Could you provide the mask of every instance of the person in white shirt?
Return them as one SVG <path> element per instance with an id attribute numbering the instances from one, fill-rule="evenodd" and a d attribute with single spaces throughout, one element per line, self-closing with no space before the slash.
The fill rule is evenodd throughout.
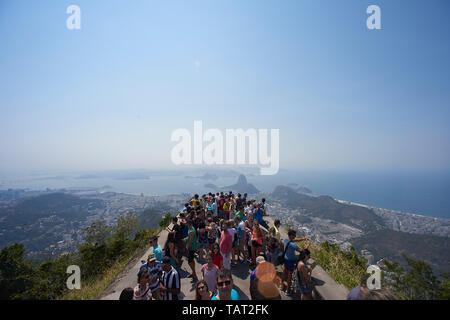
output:
<path id="1" fill-rule="evenodd" d="M 238 260 L 241 253 L 242 253 L 243 259 L 240 263 L 246 263 L 248 259 L 247 255 L 246 236 L 246 230 L 245 223 L 242 219 L 241 221 L 240 215 L 235 218 L 237 224 L 238 242 L 238 246 L 236 250 L 237 252 Z"/>
<path id="2" fill-rule="evenodd" d="M 246 206 L 245 204 L 244 212 L 247 218 L 248 214 L 252 213 L 252 207 L 250 201 L 247 201 Z"/>
<path id="3" fill-rule="evenodd" d="M 235 253 L 236 255 L 236 248 L 237 248 L 239 244 L 238 242 L 237 231 L 235 227 L 235 224 L 233 220 L 229 220 L 227 223 L 228 227 L 228 231 L 229 231 L 231 235 L 233 240 L 232 245 L 232 252 L 231 250 L 232 258 L 231 262 L 232 264 L 236 264 Z"/>
<path id="4" fill-rule="evenodd" d="M 150 272 L 149 270 L 145 268 L 141 268 L 141 269 L 138 274 L 138 283 L 134 290 L 133 300 L 152 300 L 152 298 L 151 289 L 149 284 L 150 278 Z"/>
<path id="5" fill-rule="evenodd" d="M 263 215 L 266 216 L 268 215 L 267 205 L 265 201 L 266 201 L 265 198 L 262 198 L 261 203 L 261 207 L 263 210 Z"/>

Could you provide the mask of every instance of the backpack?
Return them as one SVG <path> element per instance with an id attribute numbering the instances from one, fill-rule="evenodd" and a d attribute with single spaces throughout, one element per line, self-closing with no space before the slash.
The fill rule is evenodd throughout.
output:
<path id="1" fill-rule="evenodd" d="M 284 250 L 283 254 L 277 257 L 277 264 L 283 264 L 285 262 L 285 258 L 284 257 L 290 244 L 293 241 L 289 241 L 286 246 Z"/>

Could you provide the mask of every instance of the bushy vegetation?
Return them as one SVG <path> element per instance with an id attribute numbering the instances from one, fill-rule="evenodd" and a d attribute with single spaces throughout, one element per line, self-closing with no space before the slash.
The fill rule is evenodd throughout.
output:
<path id="1" fill-rule="evenodd" d="M 433 273 L 433 269 L 426 262 L 414 259 L 403 254 L 402 256 L 406 263 L 406 268 L 396 261 L 392 262 L 384 258 L 381 266 L 382 274 L 382 278 L 381 287 L 390 289 L 398 299 L 413 300 L 431 300 L 442 299 L 446 300 L 450 299 L 450 276 L 448 273 L 442 274 L 438 277 Z M 357 251 L 352 247 L 348 250 L 343 250 L 337 245 L 326 241 L 319 244 L 313 244 L 310 246 L 311 256 L 337 283 L 345 285 L 348 289 L 352 289 L 360 284 L 360 280 L 367 270 L 366 259 L 358 255 Z"/>
<path id="2" fill-rule="evenodd" d="M 139 225 L 144 229 L 157 229 L 162 218 L 164 218 L 161 214 L 161 212 L 168 212 L 172 213 L 176 216 L 176 212 L 171 208 L 164 205 L 159 205 L 155 204 L 154 207 L 145 209 L 139 216 Z"/>
<path id="3" fill-rule="evenodd" d="M 129 212 L 124 216 L 120 217 L 115 225 L 109 227 L 104 220 L 95 221 L 83 231 L 85 240 L 79 247 L 77 252 L 67 255 L 63 255 L 53 260 L 47 260 L 39 264 L 34 261 L 24 257 L 25 251 L 23 244 L 16 244 L 3 248 L 0 252 L 0 299 L 56 299 L 62 296 L 66 298 L 85 298 L 90 299 L 94 298 L 100 293 L 135 254 L 147 246 L 149 238 L 164 228 L 170 223 L 171 217 L 169 212 L 161 221 L 159 229 L 138 229 L 138 219 L 134 212 Z M 81 290 L 74 289 L 69 293 L 65 282 L 69 276 L 66 272 L 68 265 L 78 265 L 81 270 Z"/>
<path id="4" fill-rule="evenodd" d="M 450 300 L 450 275 L 447 273 L 442 274 L 438 278 L 433 272 L 432 268 L 426 262 L 414 259 L 403 254 L 402 257 L 406 260 L 407 266 L 406 268 L 402 266 L 396 261 L 392 262 L 384 258 L 381 268 L 382 270 L 382 287 L 391 289 L 399 299 L 416 300 L 434 300 L 439 299 Z"/>
<path id="5" fill-rule="evenodd" d="M 352 247 L 347 251 L 342 249 L 337 245 L 326 241 L 319 244 L 310 245 L 311 256 L 337 283 L 345 285 L 349 289 L 358 286 L 362 277 L 365 273 L 367 268 L 365 259 L 358 255 L 357 251 Z"/>

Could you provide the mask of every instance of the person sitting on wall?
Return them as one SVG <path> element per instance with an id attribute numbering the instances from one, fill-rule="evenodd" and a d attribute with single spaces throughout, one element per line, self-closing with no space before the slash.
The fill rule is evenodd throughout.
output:
<path id="1" fill-rule="evenodd" d="M 310 251 L 306 248 L 300 253 L 299 260 L 297 267 L 298 288 L 299 288 L 301 295 L 301 300 L 312 300 L 312 292 L 313 288 L 311 276 L 312 269 L 317 265 L 315 261 L 310 267 L 307 266 L 307 262 L 310 257 Z"/>

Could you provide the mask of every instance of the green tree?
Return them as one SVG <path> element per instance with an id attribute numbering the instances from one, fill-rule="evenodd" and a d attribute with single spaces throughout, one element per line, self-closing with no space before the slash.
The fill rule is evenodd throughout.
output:
<path id="1" fill-rule="evenodd" d="M 14 244 L 8 247 L 4 247 L 0 252 L 0 299 L 19 299 L 21 293 L 31 286 L 33 282 L 33 273 L 34 269 L 30 260 L 24 259 L 25 248 L 24 248 L 23 244 Z"/>
<path id="2" fill-rule="evenodd" d="M 103 219 L 97 220 L 92 222 L 90 226 L 83 229 L 82 233 L 84 240 L 84 244 L 95 245 L 95 244 L 100 245 L 105 245 L 107 241 L 111 235 L 111 227 L 107 225 L 106 221 Z"/>
<path id="3" fill-rule="evenodd" d="M 21 299 L 31 299 L 48 300 L 55 299 L 67 289 L 66 283 L 68 275 L 66 271 L 68 266 L 74 263 L 73 259 L 74 255 L 70 255 L 63 255 L 54 260 L 47 260 L 41 263 L 39 267 L 37 267 L 33 274 L 33 283 L 31 287 L 21 294 Z"/>
<path id="4" fill-rule="evenodd" d="M 82 279 L 96 281 L 112 263 L 118 260 L 129 258 L 136 249 L 148 245 L 148 240 L 157 230 L 144 229 L 136 232 L 138 221 L 135 212 L 128 212 L 127 214 L 119 218 L 114 226 L 108 226 L 105 220 L 96 220 L 88 227 L 83 230 L 84 241 L 78 248 L 78 252 L 68 255 L 64 255 L 52 260 L 47 260 L 37 265 L 31 260 L 24 257 L 25 249 L 23 244 L 15 244 L 0 251 L 0 299 L 55 299 L 67 291 L 66 282 L 68 275 L 66 271 L 68 266 L 73 264 L 80 266 Z M 171 216 L 169 212 L 159 223 L 162 228 L 170 224 Z"/>
<path id="5" fill-rule="evenodd" d="M 144 229 L 140 229 L 135 235 L 134 241 L 135 245 L 139 248 L 142 248 L 148 245 L 149 241 L 149 240 L 155 233 L 155 231 L 154 230 Z"/>
<path id="6" fill-rule="evenodd" d="M 445 273 L 440 276 L 443 278 L 443 279 L 441 283 L 441 290 L 440 299 L 445 300 L 450 300 L 450 275 L 449 273 Z"/>
<path id="7" fill-rule="evenodd" d="M 135 248 L 133 247 L 134 243 L 131 238 L 136 232 L 138 221 L 135 212 L 129 211 L 126 215 L 119 217 L 116 224 L 112 229 L 112 237 L 108 244 L 107 253 L 108 258 L 111 262 L 126 256 L 130 254 Z"/>
<path id="8" fill-rule="evenodd" d="M 107 248 L 106 244 L 99 245 L 97 244 L 92 245 L 90 244 L 83 244 L 78 248 L 80 259 L 80 266 L 82 273 L 82 279 L 88 279 L 94 277 L 104 272 L 109 265 L 108 257 L 107 252 Z"/>
<path id="9" fill-rule="evenodd" d="M 113 229 L 113 237 L 125 240 L 125 239 L 129 239 L 133 236 L 136 231 L 138 224 L 138 219 L 134 211 L 129 211 L 124 215 L 119 217 L 117 221 L 116 225 Z"/>
<path id="10" fill-rule="evenodd" d="M 381 266 L 382 274 L 381 280 L 382 284 L 382 287 L 386 287 L 390 288 L 395 292 L 398 297 L 402 299 L 406 299 L 405 293 L 406 289 L 405 284 L 403 280 L 405 272 L 405 269 L 396 261 L 389 261 L 388 259 L 384 259 Z"/>
<path id="11" fill-rule="evenodd" d="M 408 264 L 409 268 L 408 272 L 405 274 L 404 279 L 407 285 L 406 287 L 406 291 L 408 298 L 418 300 L 431 300 L 438 299 L 440 295 L 440 284 L 433 272 L 431 267 L 423 261 L 415 260 L 404 255 L 403 256 L 406 260 Z"/>
<path id="12" fill-rule="evenodd" d="M 426 262 L 417 260 L 402 254 L 402 257 L 407 261 L 407 268 L 402 267 L 398 262 L 391 262 L 386 259 L 383 260 L 382 271 L 383 271 L 382 284 L 384 286 L 392 289 L 398 297 L 402 299 L 421 300 L 429 300 L 440 299 L 445 293 L 445 282 L 440 282 L 434 274 L 431 267 Z"/>
<path id="13" fill-rule="evenodd" d="M 170 225 L 172 218 L 171 214 L 170 213 L 169 211 L 162 219 L 159 223 L 159 225 L 161 228 L 165 228 Z"/>

